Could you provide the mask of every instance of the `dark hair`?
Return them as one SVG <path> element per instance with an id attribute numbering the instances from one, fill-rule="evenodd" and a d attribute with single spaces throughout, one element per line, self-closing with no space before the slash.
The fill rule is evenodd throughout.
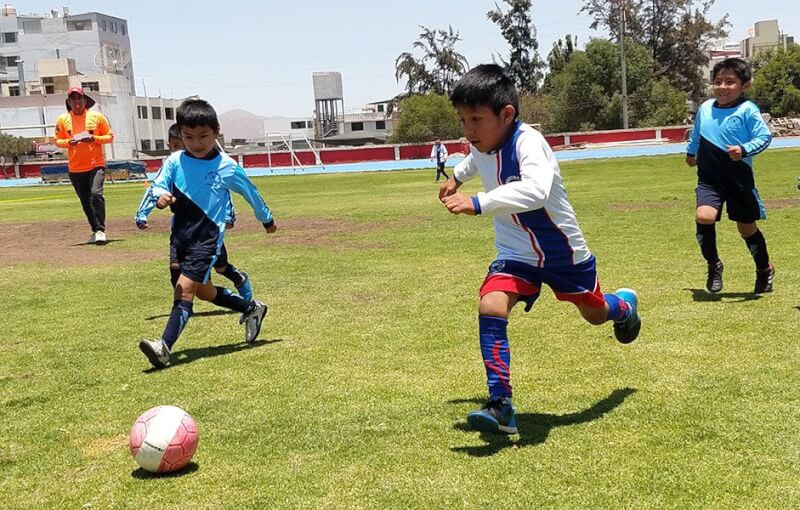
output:
<path id="1" fill-rule="evenodd" d="M 519 97 L 513 82 L 499 65 L 493 64 L 486 64 L 475 67 L 460 79 L 450 96 L 451 103 L 455 106 L 486 106 L 491 108 L 498 115 L 506 105 L 512 105 L 515 109 L 515 119 L 519 114 Z"/>
<path id="2" fill-rule="evenodd" d="M 181 138 L 179 125 L 176 122 L 169 127 L 168 134 L 168 138 L 171 139 L 179 139 Z"/>
<path id="3" fill-rule="evenodd" d="M 719 73 L 725 70 L 731 71 L 736 74 L 743 84 L 751 81 L 752 77 L 752 68 L 747 62 L 739 58 L 728 58 L 716 64 L 712 71 L 712 79 L 715 79 Z"/>
<path id="4" fill-rule="evenodd" d="M 219 122 L 214 108 L 205 100 L 198 98 L 187 98 L 178 108 L 176 114 L 177 125 L 181 128 L 186 127 L 194 128 L 200 126 L 206 126 L 217 132 L 219 129 Z"/>

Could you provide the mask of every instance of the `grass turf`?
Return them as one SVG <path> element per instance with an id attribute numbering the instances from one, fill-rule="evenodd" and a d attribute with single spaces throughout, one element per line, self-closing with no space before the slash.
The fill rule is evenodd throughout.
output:
<path id="1" fill-rule="evenodd" d="M 617 345 L 609 325 L 594 327 L 583 322 L 574 308 L 545 291 L 530 315 L 515 310 L 509 329 L 520 438 L 482 436 L 465 429 L 464 415 L 481 404 L 486 393 L 476 336 L 476 292 L 494 253 L 490 218 L 451 217 L 437 201 L 432 171 L 256 178 L 281 230 L 276 235 L 234 230 L 227 239 L 231 261 L 251 274 L 256 295 L 272 306 L 259 342 L 245 348 L 237 318 L 200 303 L 175 349 L 174 367 L 153 373 L 136 346 L 139 338 L 160 336 L 171 304 L 166 258 L 168 233 L 164 229 L 128 235 L 124 242 L 86 249 L 164 254 L 86 266 L 55 256 L 50 264 L 4 264 L 0 285 L 4 289 L 0 359 L 0 500 L 4 508 L 255 508 L 278 507 L 331 508 L 540 508 L 788 508 L 800 501 L 799 402 L 800 248 L 795 183 L 799 151 L 770 151 L 757 159 L 759 191 L 765 200 L 779 199 L 763 227 L 777 271 L 775 293 L 756 299 L 750 295 L 754 279 L 752 260 L 730 221 L 719 224 L 719 251 L 726 265 L 724 293 L 711 297 L 704 292 L 705 268 L 694 239 L 693 208 L 694 173 L 677 156 L 563 163 L 568 192 L 597 263 L 604 290 L 630 285 L 641 295 L 643 335 L 631 346 Z M 137 469 L 127 449 L 127 432 L 139 413 L 162 403 L 181 406 L 194 416 L 200 430 L 200 447 L 189 470 L 170 477 L 152 477 Z M 82 213 L 70 187 L 0 189 L 0 229 L 40 221 L 44 237 L 50 220 L 75 220 L 76 240 L 86 237 Z M 143 191 L 140 185 L 107 185 L 108 217 L 131 219 Z M 239 218 L 251 215 L 243 201 L 236 201 Z M 35 251 L 35 239 L 18 239 Z"/>

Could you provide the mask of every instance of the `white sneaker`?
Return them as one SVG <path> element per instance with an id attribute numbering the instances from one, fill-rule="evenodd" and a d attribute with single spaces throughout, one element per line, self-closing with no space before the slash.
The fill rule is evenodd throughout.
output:
<path id="1" fill-rule="evenodd" d="M 94 240 L 94 244 L 104 244 L 107 242 L 107 238 L 105 232 L 101 231 L 98 231 L 93 234 Z"/>
<path id="2" fill-rule="evenodd" d="M 170 356 L 170 350 L 162 340 L 152 340 L 142 339 L 139 344 L 139 348 L 155 368 L 164 368 L 169 364 Z"/>
<path id="3" fill-rule="evenodd" d="M 267 315 L 268 309 L 267 305 L 259 301 L 255 301 L 255 307 L 250 313 L 241 315 L 240 324 L 245 324 L 245 342 L 250 343 L 254 342 L 260 332 L 264 317 Z"/>
<path id="4" fill-rule="evenodd" d="M 96 244 L 97 240 L 96 235 L 96 233 L 93 233 L 87 241 L 86 244 Z"/>

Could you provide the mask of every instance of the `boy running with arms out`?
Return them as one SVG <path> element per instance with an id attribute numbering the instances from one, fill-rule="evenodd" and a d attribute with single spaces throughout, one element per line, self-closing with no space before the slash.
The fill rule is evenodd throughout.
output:
<path id="1" fill-rule="evenodd" d="M 259 301 L 247 300 L 225 288 L 214 286 L 210 280 L 210 273 L 223 242 L 227 212 L 231 190 L 241 194 L 254 210 L 256 217 L 263 225 L 267 233 L 273 233 L 277 229 L 270 211 L 253 184 L 234 160 L 216 149 L 216 138 L 219 132 L 219 123 L 213 107 L 203 99 L 191 98 L 183 102 L 177 110 L 177 121 L 186 150 L 173 153 L 166 161 L 153 183 L 153 194 L 157 199 L 156 206 L 161 209 L 170 206 L 174 214 L 171 239 L 180 267 L 171 314 L 160 340 L 141 340 L 139 347 L 154 367 L 163 368 L 169 363 L 170 352 L 193 312 L 193 301 L 195 297 L 241 313 L 240 323 L 245 324 L 245 341 L 249 343 L 256 340 L 268 307 Z"/>
<path id="2" fill-rule="evenodd" d="M 223 242 L 220 249 L 220 253 L 214 264 L 215 271 L 232 282 L 241 296 L 246 300 L 251 300 L 253 295 L 248 273 L 239 270 L 228 261 L 227 249 Z M 148 216 L 156 206 L 157 198 L 153 193 L 152 183 L 146 191 L 135 216 L 135 222 L 137 227 L 142 230 L 149 228 L 147 221 Z M 180 130 L 176 122 L 168 129 L 168 147 L 171 153 L 186 149 L 180 136 Z M 180 275 L 180 267 L 175 249 L 175 245 L 170 243 L 170 276 L 171 286 L 174 290 Z M 232 201 L 230 200 L 226 214 L 226 230 L 234 228 L 235 214 Z"/>
<path id="3" fill-rule="evenodd" d="M 756 266 L 755 295 L 773 291 L 774 265 L 770 262 L 765 239 L 756 222 L 766 219 L 766 211 L 756 189 L 753 168 L 753 157 L 767 149 L 772 139 L 770 130 L 762 118 L 758 107 L 744 96 L 751 86 L 752 70 L 746 62 L 735 57 L 719 62 L 713 69 L 713 88 L 716 99 L 707 100 L 698 110 L 687 151 L 686 162 L 691 167 L 698 166 L 698 184 L 696 190 L 696 235 L 702 254 L 708 265 L 707 290 L 714 294 L 723 289 L 723 266 L 717 251 L 715 223 L 721 220 L 722 206 L 727 203 L 728 218 L 736 222 L 737 228 L 753 258 Z"/>
<path id="4" fill-rule="evenodd" d="M 465 135 L 471 144 L 471 152 L 454 170 L 454 174 L 440 190 L 439 198 L 452 214 L 489 215 L 494 216 L 495 242 L 498 253 L 481 287 L 478 319 L 480 347 L 486 371 L 489 399 L 482 409 L 470 412 L 466 419 L 471 428 L 484 432 L 517 434 L 516 412 L 512 404 L 512 389 L 510 377 L 510 349 L 506 331 L 510 312 L 518 302 L 524 301 L 528 312 L 538 297 L 543 283 L 552 288 L 558 299 L 574 303 L 585 320 L 596 325 L 613 320 L 615 336 L 620 343 L 630 343 L 637 338 L 641 326 L 636 292 L 623 288 L 612 294 L 602 294 L 597 277 L 595 258 L 588 249 L 566 194 L 558 164 L 549 146 L 540 133 L 518 120 L 518 95 L 512 82 L 498 65 L 482 65 L 473 69 L 462 78 L 451 95 L 451 101 L 458 111 Z M 471 197 L 458 191 L 461 184 L 479 175 L 486 191 Z"/>

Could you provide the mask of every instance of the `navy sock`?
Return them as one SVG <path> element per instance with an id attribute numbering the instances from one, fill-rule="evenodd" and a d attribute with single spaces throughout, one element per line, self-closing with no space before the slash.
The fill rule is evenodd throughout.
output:
<path id="1" fill-rule="evenodd" d="M 233 283 L 237 287 L 241 286 L 245 280 L 244 274 L 239 271 L 236 267 L 229 263 L 228 263 L 225 269 L 221 274 Z"/>
<path id="2" fill-rule="evenodd" d="M 175 301 L 162 337 L 165 344 L 171 349 L 178 339 L 186 324 L 193 313 L 193 303 L 190 301 L 181 301 Z"/>
<path id="3" fill-rule="evenodd" d="M 234 293 L 228 289 L 216 286 L 217 294 L 212 303 L 218 306 L 230 309 L 242 313 L 249 313 L 255 305 L 253 301 L 247 301 L 236 293 Z"/>
<path id="4" fill-rule="evenodd" d="M 696 237 L 700 246 L 701 252 L 706 261 L 710 264 L 714 264 L 719 261 L 716 239 L 716 231 L 715 224 L 709 224 L 711 225 L 696 223 Z"/>
<path id="5" fill-rule="evenodd" d="M 608 320 L 619 321 L 626 319 L 631 314 L 631 307 L 622 299 L 614 294 L 604 294 L 604 298 L 609 308 L 608 315 Z"/>
<path id="6" fill-rule="evenodd" d="M 749 237 L 744 239 L 745 242 L 754 260 L 757 269 L 761 270 L 765 270 L 769 268 L 769 258 L 765 238 L 759 229 L 756 233 Z"/>
<path id="7" fill-rule="evenodd" d="M 512 387 L 510 381 L 510 349 L 507 336 L 507 320 L 502 318 L 486 316 L 479 316 L 479 336 L 481 352 L 485 366 L 490 398 L 494 399 L 512 396 Z"/>

